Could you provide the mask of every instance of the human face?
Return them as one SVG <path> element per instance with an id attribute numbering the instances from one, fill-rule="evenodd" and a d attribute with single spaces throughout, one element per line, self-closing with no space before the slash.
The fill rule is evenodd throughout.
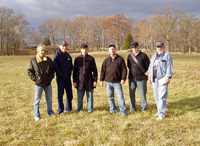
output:
<path id="1" fill-rule="evenodd" d="M 139 53 L 139 48 L 141 47 L 138 46 L 136 47 L 134 47 L 132 48 L 133 52 L 135 55 Z"/>
<path id="2" fill-rule="evenodd" d="M 156 47 L 156 49 L 158 54 L 162 54 L 165 48 L 165 46 L 160 46 Z"/>
<path id="3" fill-rule="evenodd" d="M 60 46 L 60 49 L 63 54 L 65 54 L 65 53 L 67 49 L 67 45 L 64 45 Z"/>
<path id="4" fill-rule="evenodd" d="M 42 59 L 45 55 L 45 48 L 44 47 L 40 47 L 40 49 L 38 50 L 38 54 Z"/>
<path id="5" fill-rule="evenodd" d="M 81 48 L 81 54 L 84 56 L 86 56 L 88 52 L 88 48 L 87 47 L 85 48 Z"/>
<path id="6" fill-rule="evenodd" d="M 110 46 L 112 47 L 109 47 L 109 52 L 111 56 L 116 56 L 116 48 L 114 46 Z"/>

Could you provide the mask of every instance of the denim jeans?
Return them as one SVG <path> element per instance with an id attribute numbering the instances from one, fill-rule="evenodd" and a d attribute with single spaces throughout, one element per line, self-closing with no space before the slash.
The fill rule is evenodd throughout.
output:
<path id="1" fill-rule="evenodd" d="M 93 90 L 85 91 L 87 90 L 78 90 L 77 88 L 78 101 L 78 105 L 77 112 L 81 111 L 82 109 L 83 111 L 83 98 L 86 91 L 87 101 L 87 108 L 89 113 L 93 112 Z"/>
<path id="2" fill-rule="evenodd" d="M 109 100 L 110 108 L 110 113 L 115 113 L 117 110 L 115 103 L 114 96 L 114 89 L 115 91 L 117 96 L 119 108 L 120 108 L 120 113 L 121 115 L 125 115 L 126 113 L 126 107 L 124 98 L 122 88 L 122 84 L 121 86 L 120 82 L 116 82 L 114 83 L 110 82 L 106 82 L 106 86 L 107 94 Z"/>
<path id="3" fill-rule="evenodd" d="M 66 104 L 65 111 L 69 111 L 72 110 L 72 98 L 73 100 L 72 85 L 71 80 L 67 81 L 65 81 L 61 79 L 58 77 L 56 78 L 57 82 L 58 94 L 57 92 L 58 100 L 58 112 L 61 113 L 64 111 L 64 105 L 63 101 L 64 89 L 66 92 Z"/>
<path id="4" fill-rule="evenodd" d="M 159 117 L 165 117 L 166 103 L 168 91 L 168 84 L 161 85 L 156 79 L 153 83 L 152 81 L 153 88 L 154 96 L 156 103 L 158 113 Z"/>
<path id="5" fill-rule="evenodd" d="M 52 107 L 52 86 L 50 83 L 50 85 L 46 87 L 42 87 L 37 85 L 35 85 L 35 93 L 34 108 L 34 117 L 40 117 L 39 106 L 39 105 L 41 98 L 43 90 L 45 91 L 46 102 L 47 106 L 47 112 L 49 116 L 55 113 L 53 112 Z"/>
<path id="6" fill-rule="evenodd" d="M 147 92 L 147 81 L 146 79 L 139 81 L 138 81 L 133 77 L 134 78 L 129 78 L 129 86 L 130 102 L 130 111 L 132 111 L 136 110 L 135 97 L 135 92 L 137 87 L 140 97 L 140 102 L 141 108 L 142 110 L 146 110 L 147 108 L 146 94 Z"/>

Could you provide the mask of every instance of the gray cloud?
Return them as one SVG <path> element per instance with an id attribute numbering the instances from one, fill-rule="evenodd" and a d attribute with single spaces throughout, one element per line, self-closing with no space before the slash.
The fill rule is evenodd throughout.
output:
<path id="1" fill-rule="evenodd" d="M 71 18 L 75 18 L 75 17 L 87 14 L 93 14 L 97 16 L 104 15 L 113 16 L 119 13 L 123 14 L 126 16 L 132 16 L 137 20 L 144 19 L 154 14 L 154 13 L 159 7 L 163 7 L 170 4 L 173 8 L 182 7 L 183 12 L 193 13 L 198 17 L 200 17 L 200 8 L 199 10 L 200 0 L 175 0 L 177 1 L 171 0 L 166 1 L 158 0 L 41 0 L 5 0 L 1 0 L 0 7 L 5 7 L 14 9 L 16 11 L 21 11 L 26 15 L 26 19 L 29 23 L 29 24 L 37 29 L 41 23 L 50 18 L 66 17 Z"/>

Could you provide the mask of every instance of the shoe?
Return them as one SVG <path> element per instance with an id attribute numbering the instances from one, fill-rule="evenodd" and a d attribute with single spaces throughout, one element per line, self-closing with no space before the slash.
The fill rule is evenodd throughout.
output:
<path id="1" fill-rule="evenodd" d="M 158 118 L 159 114 L 157 113 L 152 115 L 156 117 L 157 116 Z"/>
<path id="2" fill-rule="evenodd" d="M 120 115 L 126 117 L 128 115 L 126 114 L 122 114 Z"/>
<path id="3" fill-rule="evenodd" d="M 50 114 L 52 115 L 48 115 L 51 117 L 55 117 L 55 114 Z"/>
<path id="4" fill-rule="evenodd" d="M 145 109 L 141 109 L 140 112 L 145 112 L 147 110 Z"/>
<path id="5" fill-rule="evenodd" d="M 138 109 L 134 108 L 131 110 L 129 111 L 131 112 L 138 111 L 136 110 Z"/>
<path id="6" fill-rule="evenodd" d="M 63 115 L 64 115 L 64 112 L 62 112 L 58 114 Z"/>
<path id="7" fill-rule="evenodd" d="M 78 111 L 74 110 L 71 110 L 69 111 L 65 111 L 65 113 L 72 112 L 73 113 Z"/>
<path id="8" fill-rule="evenodd" d="M 40 118 L 39 117 L 35 117 L 35 121 L 39 121 Z"/>
<path id="9" fill-rule="evenodd" d="M 160 116 L 155 120 L 163 120 L 164 118 L 165 117 L 160 117 Z"/>
<path id="10" fill-rule="evenodd" d="M 115 111 L 114 113 L 110 113 L 111 115 L 115 114 Z"/>

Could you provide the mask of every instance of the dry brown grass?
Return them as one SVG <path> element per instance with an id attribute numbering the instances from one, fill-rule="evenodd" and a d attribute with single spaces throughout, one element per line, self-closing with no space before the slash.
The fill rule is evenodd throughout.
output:
<path id="1" fill-rule="evenodd" d="M 182 55 L 172 54 L 174 65 L 174 75 L 169 86 L 169 93 L 167 101 L 166 119 L 162 121 L 156 121 L 156 118 L 152 116 L 156 111 L 155 102 L 153 96 L 152 88 L 149 84 L 147 96 L 148 100 L 148 110 L 143 113 L 138 112 L 129 113 L 129 101 L 128 81 L 123 87 L 127 107 L 128 117 L 123 117 L 118 113 L 114 115 L 109 115 L 109 106 L 105 87 L 100 87 L 98 81 L 98 85 L 94 92 L 94 111 L 91 115 L 87 113 L 87 102 L 84 97 L 84 111 L 77 113 L 69 113 L 62 116 L 57 114 L 57 87 L 55 78 L 52 83 L 53 89 L 53 109 L 56 113 L 56 117 L 48 117 L 46 111 L 46 103 L 44 93 L 40 104 L 41 119 L 36 123 L 33 116 L 34 84 L 29 78 L 27 74 L 27 69 L 29 61 L 35 55 L 29 56 L 1 56 L 0 59 L 0 145 L 73 145 L 146 145 L 200 145 L 200 113 L 200 78 L 199 74 L 200 66 L 200 56 L 188 55 Z M 102 61 L 108 56 L 108 52 L 92 52 L 91 55 L 95 57 L 99 74 L 101 67 Z M 73 109 L 77 109 L 77 99 L 76 90 L 73 89 L 74 96 L 73 103 Z M 117 52 L 126 59 L 128 55 L 127 51 Z M 139 95 L 137 91 L 137 107 L 140 108 L 139 101 Z M 73 60 L 80 53 L 72 53 Z M 150 57 L 155 52 L 146 52 Z M 52 59 L 54 55 L 49 55 Z"/>

